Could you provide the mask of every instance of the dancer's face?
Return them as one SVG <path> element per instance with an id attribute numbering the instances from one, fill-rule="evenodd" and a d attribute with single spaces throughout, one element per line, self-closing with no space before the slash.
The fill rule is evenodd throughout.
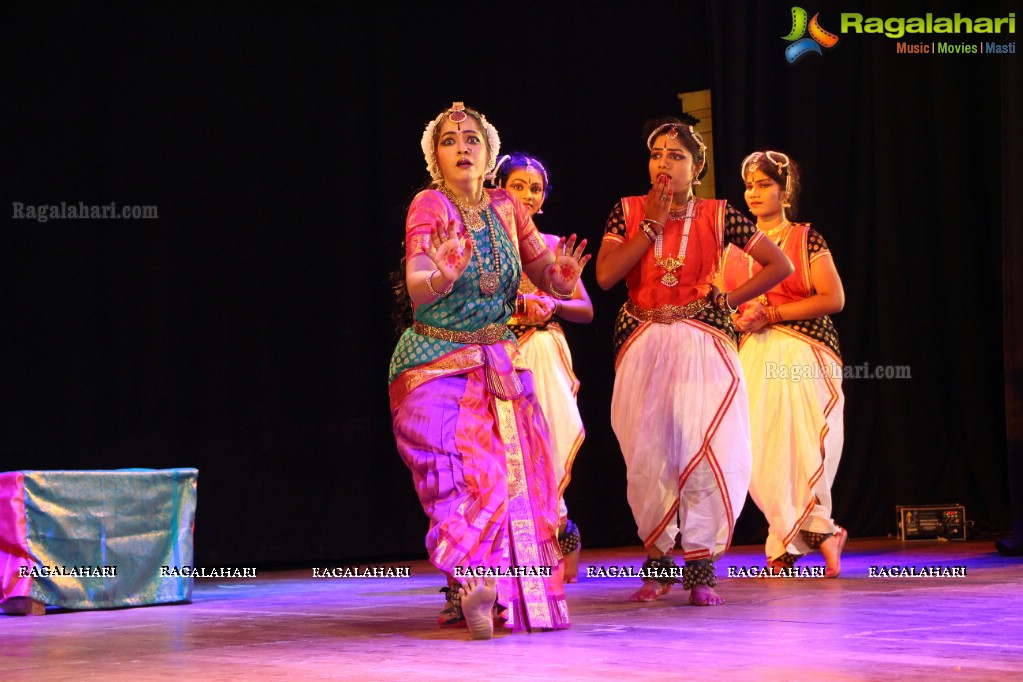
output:
<path id="1" fill-rule="evenodd" d="M 671 139 L 665 134 L 659 136 L 654 140 L 649 159 L 649 170 L 651 183 L 655 183 L 659 176 L 666 175 L 669 179 L 669 185 L 676 196 L 680 198 L 684 197 L 689 193 L 693 180 L 700 169 L 695 165 L 693 155 L 683 144 L 679 135 Z"/>
<path id="2" fill-rule="evenodd" d="M 456 123 L 446 118 L 441 127 L 437 139 L 436 155 L 439 168 L 445 182 L 459 184 L 469 181 L 482 180 L 487 168 L 488 152 L 482 127 L 476 119 L 468 115 L 461 123 Z"/>
<path id="3" fill-rule="evenodd" d="M 535 215 L 543 205 L 544 199 L 544 184 L 542 174 L 532 167 L 514 169 L 509 175 L 504 188 L 518 199 L 529 211 L 530 215 Z"/>
<path id="4" fill-rule="evenodd" d="M 760 220 L 767 220 L 779 216 L 782 210 L 782 192 L 779 184 L 758 169 L 752 173 L 746 174 L 746 188 L 744 196 L 751 213 Z"/>

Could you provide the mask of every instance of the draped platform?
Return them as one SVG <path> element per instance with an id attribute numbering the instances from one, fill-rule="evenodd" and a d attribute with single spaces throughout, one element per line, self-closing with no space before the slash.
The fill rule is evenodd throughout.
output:
<path id="1" fill-rule="evenodd" d="M 186 601 L 191 600 L 193 580 L 180 569 L 192 566 L 197 468 L 64 471 L 14 471 L 0 474 L 0 607 L 9 612 L 17 611 L 27 604 L 75 609 L 98 609 Z"/>

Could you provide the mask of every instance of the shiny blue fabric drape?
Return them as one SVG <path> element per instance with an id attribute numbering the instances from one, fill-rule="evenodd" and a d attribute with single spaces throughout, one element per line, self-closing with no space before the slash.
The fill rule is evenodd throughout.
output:
<path id="1" fill-rule="evenodd" d="M 180 566 L 192 566 L 197 468 L 133 469 L 85 471 L 23 471 L 0 474 L 0 485 L 6 493 L 5 498 L 17 501 L 2 512 L 9 516 L 23 515 L 22 523 L 0 524 L 6 534 L 24 532 L 24 537 L 2 538 L 0 554 L 14 546 L 29 556 L 16 560 L 0 555 L 0 567 L 12 575 L 4 575 L 2 600 L 14 597 L 29 597 L 50 606 L 78 609 L 108 608 L 185 601 L 191 598 L 193 579 L 181 576 Z"/>

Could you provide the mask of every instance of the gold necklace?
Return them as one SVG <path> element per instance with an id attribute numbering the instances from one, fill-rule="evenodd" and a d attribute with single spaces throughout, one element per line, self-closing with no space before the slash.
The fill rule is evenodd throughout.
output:
<path id="1" fill-rule="evenodd" d="M 494 221 L 488 210 L 484 219 L 488 228 L 494 260 L 495 267 L 493 271 L 484 270 L 483 258 L 480 254 L 478 249 L 473 249 L 478 259 L 480 274 L 480 291 L 485 296 L 492 296 L 497 290 L 500 284 L 501 263 L 496 233 L 494 226 Z"/>
<path id="2" fill-rule="evenodd" d="M 660 279 L 661 283 L 669 288 L 677 285 L 679 281 L 674 272 L 685 265 L 685 257 L 694 208 L 694 200 L 690 199 L 685 208 L 683 233 L 677 256 L 673 257 L 662 258 L 664 229 L 656 236 L 654 250 L 655 264 L 666 271 Z"/>
<path id="3" fill-rule="evenodd" d="M 776 227 L 768 231 L 762 230 L 767 237 L 771 237 L 781 231 L 787 227 L 791 224 L 786 218 Z"/>
<path id="4" fill-rule="evenodd" d="M 440 185 L 439 189 L 455 206 L 459 212 L 463 222 L 472 232 L 480 232 L 484 227 L 484 222 L 480 214 L 490 206 L 490 197 L 487 191 L 483 190 L 480 200 L 473 206 L 463 199 L 456 197 L 452 191 L 444 185 Z"/>

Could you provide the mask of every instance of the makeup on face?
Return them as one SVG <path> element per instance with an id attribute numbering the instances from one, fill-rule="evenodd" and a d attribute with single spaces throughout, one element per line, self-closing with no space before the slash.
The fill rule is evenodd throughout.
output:
<path id="1" fill-rule="evenodd" d="M 445 121 L 438 137 L 436 156 L 442 174 L 445 178 L 452 179 L 460 173 L 469 172 L 472 177 L 482 177 L 486 170 L 487 148 L 482 134 L 477 130 L 473 119 L 469 118 L 466 122 Z"/>
<path id="2" fill-rule="evenodd" d="M 531 215 L 535 215 L 541 208 L 545 197 L 543 179 L 540 173 L 531 167 L 514 169 L 508 176 L 503 187 L 516 197 L 527 207 Z"/>
<path id="3" fill-rule="evenodd" d="M 761 171 L 757 170 L 747 176 L 744 197 L 752 213 L 759 218 L 769 218 L 781 212 L 781 187 L 776 182 Z"/>
<path id="4" fill-rule="evenodd" d="M 660 136 L 655 141 L 650 153 L 649 165 L 651 178 L 655 182 L 665 175 L 669 180 L 669 186 L 678 196 L 685 196 L 688 192 L 695 175 L 694 161 L 691 152 L 680 144 L 672 140 L 668 140 L 666 136 Z"/>

